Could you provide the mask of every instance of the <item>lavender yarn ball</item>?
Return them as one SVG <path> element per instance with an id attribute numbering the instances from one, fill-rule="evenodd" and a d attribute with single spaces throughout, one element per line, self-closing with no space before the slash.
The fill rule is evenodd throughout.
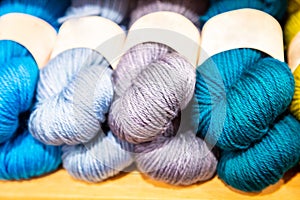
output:
<path id="1" fill-rule="evenodd" d="M 116 87 L 115 99 L 110 110 L 110 125 L 111 129 L 118 137 L 135 144 L 151 141 L 166 131 L 172 124 L 172 120 L 176 118 L 180 111 L 186 107 L 193 95 L 195 82 L 195 69 L 191 64 L 178 54 L 165 45 L 154 43 L 146 43 L 137 46 L 128 51 L 121 59 L 114 75 Z"/>
<path id="2" fill-rule="evenodd" d="M 120 138 L 135 144 L 135 151 L 136 165 L 139 170 L 154 179 L 160 181 L 176 185 L 189 185 L 201 181 L 209 180 L 215 173 L 217 162 L 215 155 L 210 151 L 210 147 L 200 138 L 196 137 L 196 128 L 190 125 L 191 119 L 185 119 L 184 111 L 188 106 L 194 94 L 195 81 L 195 69 L 187 60 L 170 48 L 162 44 L 148 42 L 137 45 L 124 54 L 119 63 L 113 75 L 113 80 L 115 84 L 115 97 L 110 110 L 109 117 L 109 124 L 112 132 Z M 197 24 L 199 15 L 196 11 L 202 10 L 198 5 L 205 6 L 204 1 L 171 1 L 167 0 L 159 1 L 138 1 L 136 10 L 131 13 L 131 24 L 140 17 L 146 14 L 158 11 L 167 11 L 176 12 L 185 16 Z"/>
<path id="3" fill-rule="evenodd" d="M 37 90 L 37 103 L 30 117 L 29 127 L 34 137 L 47 144 L 58 145 L 63 145 L 63 165 L 72 176 L 78 179 L 93 182 L 101 181 L 116 174 L 123 169 L 130 165 L 133 161 L 131 154 L 132 145 L 118 139 L 111 134 L 106 135 L 102 129 L 102 125 L 106 120 L 106 114 L 113 98 L 113 87 L 111 79 L 112 71 L 104 57 L 94 50 L 83 48 L 78 48 L 65 51 L 50 61 L 40 73 L 40 78 Z"/>
<path id="4" fill-rule="evenodd" d="M 112 132 L 122 139 L 135 144 L 135 151 L 136 165 L 140 171 L 157 180 L 176 185 L 189 185 L 201 181 L 210 179 L 215 173 L 217 162 L 215 155 L 211 152 L 209 148 L 201 138 L 196 137 L 195 132 L 181 130 L 179 124 L 181 112 L 187 106 L 194 94 L 195 78 L 195 70 L 193 66 L 181 56 L 165 45 L 154 43 L 146 43 L 135 46 L 131 49 L 122 57 L 118 66 L 113 76 L 115 85 L 115 98 L 112 104 L 109 115 L 109 124 Z"/>

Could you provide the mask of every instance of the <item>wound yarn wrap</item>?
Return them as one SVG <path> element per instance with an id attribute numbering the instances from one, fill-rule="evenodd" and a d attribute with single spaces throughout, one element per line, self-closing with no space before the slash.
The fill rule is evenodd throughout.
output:
<path id="1" fill-rule="evenodd" d="M 162 44 L 150 42 L 146 42 L 133 47 L 122 56 L 116 70 L 113 75 L 113 79 L 115 86 L 115 97 L 109 113 L 109 125 L 113 133 L 119 137 L 131 143 L 135 144 L 135 156 L 137 168 L 143 173 L 156 180 L 176 185 L 189 185 L 200 181 L 204 181 L 210 179 L 214 175 L 217 163 L 217 159 L 210 149 L 202 139 L 197 137 L 192 128 L 187 124 L 181 124 L 180 117 L 187 117 L 182 114 L 184 109 L 187 107 L 194 94 L 195 76 L 195 69 L 187 60 L 170 48 Z M 200 1 L 176 1 L 175 6 L 168 1 L 139 1 L 138 6 L 132 14 L 131 22 L 137 21 L 136 17 L 140 17 L 146 14 L 158 11 L 173 11 L 183 15 L 187 13 L 195 15 L 189 17 L 196 20 L 197 16 L 193 10 Z"/>
<path id="2" fill-rule="evenodd" d="M 61 149 L 57 147 L 48 146 L 41 143 L 33 138 L 27 129 L 27 122 L 34 98 L 35 89 L 39 70 L 37 64 L 28 50 L 14 41 L 2 40 L 0 42 L 0 133 L 0 179 L 11 180 L 27 179 L 45 174 L 55 170 L 61 162 Z M 41 1 L 17 0 L 13 1 L 7 0 L 0 1 L 0 16 L 12 12 L 18 12 L 32 15 L 45 20 L 54 26 L 56 19 L 62 15 L 68 1 Z M 60 8 L 52 9 L 56 6 Z"/>
<path id="3" fill-rule="evenodd" d="M 290 0 L 288 8 L 289 14 L 285 27 L 284 32 L 285 40 L 287 48 L 288 49 L 292 41 L 296 36 L 296 35 L 300 33 L 300 1 L 294 0 Z M 292 114 L 299 120 L 300 120 L 300 73 L 299 64 L 298 66 L 294 72 L 293 72 L 295 80 L 295 92 L 290 108 Z M 298 54 L 300 58 L 300 53 L 298 53 Z"/>
<path id="4" fill-rule="evenodd" d="M 98 51 L 87 48 L 74 48 L 65 51 L 59 54 L 49 62 L 47 66 L 41 71 L 37 91 L 37 103 L 35 109 L 31 115 L 29 126 L 34 137 L 47 144 L 56 145 L 62 145 L 62 149 L 63 153 L 62 158 L 64 167 L 72 177 L 89 182 L 99 182 L 117 174 L 133 163 L 133 158 L 131 154 L 133 147 L 132 145 L 115 137 L 110 131 L 105 129 L 106 119 L 106 115 L 108 111 L 114 95 L 113 86 L 111 79 L 112 74 L 112 70 L 106 60 Z M 107 13 L 107 16 L 114 16 L 115 10 L 111 10 L 111 14 Z M 85 3 L 89 4 L 90 0 Z"/>
<path id="5" fill-rule="evenodd" d="M 292 99 L 294 91 L 294 80 L 291 72 L 286 63 L 280 61 L 270 57 L 264 53 L 257 50 L 244 48 L 226 51 L 215 55 L 198 67 L 197 73 L 196 94 L 196 98 L 199 105 L 199 134 L 206 136 L 208 142 L 217 142 L 217 146 L 224 150 L 221 155 L 217 170 L 219 177 L 227 184 L 237 189 L 249 192 L 260 191 L 270 185 L 275 183 L 292 167 L 299 161 L 300 155 L 300 149 L 299 132 L 300 124 L 286 111 Z M 228 9 L 233 5 L 228 3 L 223 5 Z M 216 72 L 220 75 L 221 79 L 216 79 Z M 218 127 L 222 127 L 221 131 L 216 131 Z M 214 3 L 210 9 L 215 10 Z M 213 128 L 209 129 L 210 123 L 212 123 Z M 225 112 L 220 112 L 225 106 Z M 226 120 L 221 120 L 224 115 Z M 223 84 L 224 90 L 221 89 Z"/>

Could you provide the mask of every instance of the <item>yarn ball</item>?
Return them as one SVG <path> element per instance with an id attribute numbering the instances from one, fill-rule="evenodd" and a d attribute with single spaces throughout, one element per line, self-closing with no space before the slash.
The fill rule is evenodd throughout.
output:
<path id="1" fill-rule="evenodd" d="M 299 161 L 300 149 L 298 138 L 299 122 L 286 112 L 293 96 L 295 83 L 291 72 L 287 64 L 271 57 L 257 50 L 244 48 L 225 51 L 213 56 L 199 67 L 197 71 L 196 94 L 200 116 L 198 133 L 207 139 L 209 143 L 216 144 L 223 150 L 217 169 L 218 176 L 227 184 L 237 189 L 249 192 L 260 191 L 268 186 L 277 182 L 283 175 L 288 170 Z M 233 4 L 225 3 L 230 1 L 222 1 L 215 1 L 219 8 L 212 6 L 206 15 L 205 21 L 215 15 L 228 10 L 238 9 Z M 279 18 L 277 7 L 282 1 L 272 1 L 269 6 L 258 8 L 258 4 L 254 7 Z M 254 6 L 256 1 L 251 1 Z M 236 4 L 246 1 L 240 1 Z"/>
<path id="2" fill-rule="evenodd" d="M 292 41 L 297 34 L 300 34 L 300 1 L 298 0 L 291 0 L 288 7 L 289 9 L 289 15 L 285 26 L 284 33 L 287 48 L 289 47 Z M 299 65 L 294 72 L 295 84 L 295 92 L 293 100 L 290 107 L 291 112 L 299 121 L 300 119 L 300 72 Z"/>
<path id="3" fill-rule="evenodd" d="M 0 153 L 2 161 L 0 167 L 0 179 L 10 180 L 13 179 L 26 179 L 54 171 L 58 167 L 61 162 L 61 148 L 47 146 L 34 139 L 30 134 L 27 129 L 28 112 L 30 112 L 34 97 L 35 89 L 38 78 L 38 67 L 32 56 L 27 49 L 13 41 L 1 40 L 0 45 L 0 96 Z M 55 1 L 14 1 L 4 0 L 0 2 L 0 16 L 12 12 L 18 12 L 32 15 L 43 19 L 51 24 L 55 24 L 56 18 L 64 13 L 63 6 L 65 1 L 58 3 Z M 52 8 L 61 4 L 62 7 L 55 9 Z"/>
<path id="4" fill-rule="evenodd" d="M 157 180 L 176 185 L 187 185 L 206 180 L 210 178 L 214 175 L 217 161 L 215 156 L 206 145 L 202 139 L 196 137 L 195 133 L 180 131 L 180 126 L 189 126 L 187 125 L 179 125 L 180 121 L 181 112 L 188 104 L 193 96 L 195 81 L 195 70 L 193 66 L 181 56 L 165 45 L 154 43 L 143 43 L 132 48 L 122 57 L 114 74 L 115 92 L 115 97 L 110 110 L 109 117 L 109 124 L 112 132 L 120 138 L 132 143 L 136 144 L 135 153 L 137 167 L 140 171 Z"/>
<path id="5" fill-rule="evenodd" d="M 299 122 L 290 115 L 284 115 L 279 118 L 274 125 L 270 127 L 268 134 L 259 142 L 255 144 L 248 149 L 240 151 L 228 151 L 223 152 L 217 168 L 219 177 L 231 186 L 240 190 L 253 192 L 260 191 L 264 188 L 272 184 L 274 184 L 282 178 L 283 174 L 295 165 L 296 165 L 300 158 L 300 133 L 299 135 L 300 126 Z"/>
<path id="6" fill-rule="evenodd" d="M 254 143 L 258 141 L 269 132 L 270 127 L 274 124 L 275 119 L 287 109 L 292 99 L 294 91 L 294 78 L 287 64 L 278 60 L 269 57 L 265 54 L 256 50 L 250 49 L 237 49 L 220 53 L 211 57 L 210 59 L 197 68 L 197 79 L 195 96 L 199 105 L 199 126 L 198 133 L 205 137 L 210 143 L 215 144 L 219 147 L 225 150 L 245 149 L 250 147 Z M 218 129 L 221 124 L 222 130 Z M 217 124 L 212 126 L 211 123 Z M 213 122 L 210 121 L 214 118 Z"/>
<path id="7" fill-rule="evenodd" d="M 31 116 L 29 125 L 35 137 L 45 143 L 55 145 L 62 145 L 63 157 L 63 166 L 73 178 L 90 182 L 98 182 L 115 175 L 133 163 L 133 158 L 131 154 L 133 150 L 132 145 L 118 139 L 106 129 L 106 116 L 110 106 L 113 96 L 113 86 L 111 80 L 112 71 L 104 57 L 94 50 L 86 48 L 75 48 L 63 52 L 51 60 L 47 66 L 41 72 L 37 92 L 37 104 L 35 109 Z M 82 1 L 73 0 L 64 17 L 59 19 L 59 22 L 72 18 L 95 15 L 106 17 L 118 23 L 124 19 L 128 8 L 128 0 L 120 1 L 105 1 L 101 0 L 95 1 L 88 0 Z"/>
<path id="8" fill-rule="evenodd" d="M 157 136 L 165 132 L 172 124 L 172 120 L 176 118 L 180 110 L 185 108 L 193 95 L 195 80 L 195 74 L 193 66 L 178 54 L 173 51 L 165 45 L 154 43 L 145 43 L 136 46 L 128 51 L 121 59 L 115 72 L 114 76 L 116 92 L 114 101 L 111 107 L 110 118 L 110 125 L 112 132 L 122 139 L 135 144 L 152 141 Z"/>
<path id="9" fill-rule="evenodd" d="M 97 135 L 102 123 L 105 121 L 105 117 L 113 97 L 113 87 L 111 81 L 111 76 L 112 70 L 108 68 L 109 64 L 99 53 L 94 50 L 83 48 L 79 48 L 66 51 L 53 59 L 41 70 L 40 77 L 37 88 L 37 103 L 30 117 L 29 129 L 34 137 L 46 144 L 57 145 L 67 144 L 72 145 L 88 142 Z"/>
<path id="10" fill-rule="evenodd" d="M 188 61 L 172 49 L 162 44 L 150 42 L 146 42 L 133 47 L 122 56 L 113 76 L 113 80 L 115 85 L 115 97 L 109 112 L 109 125 L 113 133 L 122 139 L 135 144 L 135 151 L 136 165 L 139 171 L 156 180 L 175 185 L 189 185 L 201 181 L 209 180 L 215 173 L 217 161 L 216 156 L 210 151 L 211 147 L 207 146 L 205 142 L 200 138 L 196 137 L 196 132 L 191 119 L 188 111 L 194 94 L 195 78 L 195 69 Z M 163 1 L 138 1 L 136 10 L 132 11 L 130 24 L 132 24 L 139 18 L 150 13 L 160 11 L 166 11 L 175 12 L 183 15 L 197 24 L 200 11 L 207 6 L 206 1 L 173 1 L 165 0 Z"/>
<path id="11" fill-rule="evenodd" d="M 102 129 L 106 119 L 106 114 L 113 98 L 113 87 L 111 79 L 112 71 L 104 57 L 94 50 L 85 48 L 78 48 L 69 50 L 63 52 L 53 59 L 41 70 L 37 90 L 37 103 L 30 117 L 29 127 L 34 137 L 47 144 L 58 145 L 63 145 L 63 165 L 72 176 L 78 179 L 94 182 L 103 180 L 115 174 L 131 164 L 133 160 L 131 153 L 133 151 L 131 145 L 117 139 L 111 134 L 105 135 Z"/>
<path id="12" fill-rule="evenodd" d="M 229 11 L 245 8 L 250 8 L 260 10 L 265 12 L 271 15 L 280 21 L 283 19 L 287 6 L 287 0 L 238 0 L 240 1 L 232 0 L 211 0 L 211 2 L 210 6 L 208 10 L 203 17 L 202 15 L 200 19 L 200 20 L 203 24 L 212 17 L 218 14 L 223 13 Z"/>
<path id="13" fill-rule="evenodd" d="M 14 136 L 19 126 L 19 118 L 20 114 L 25 112 L 29 110 L 31 106 L 35 90 L 36 83 L 38 78 L 38 69 L 36 64 L 34 60 L 31 56 L 29 52 L 22 46 L 15 42 L 4 40 L 0 40 L 0 57 L 1 61 L 0 74 L 0 137 L 0 144 L 8 140 Z"/>
<path id="14" fill-rule="evenodd" d="M 126 16 L 129 8 L 130 8 L 130 4 L 133 1 L 127 0 L 73 0 L 72 1 L 71 5 L 68 9 L 63 17 L 59 18 L 59 23 L 62 23 L 67 20 L 71 18 L 78 18 L 88 16 L 99 16 L 110 19 L 118 24 L 122 22 Z"/>

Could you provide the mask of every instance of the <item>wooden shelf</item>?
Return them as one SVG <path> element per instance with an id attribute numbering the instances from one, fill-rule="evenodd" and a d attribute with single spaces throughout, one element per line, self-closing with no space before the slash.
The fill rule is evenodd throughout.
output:
<path id="1" fill-rule="evenodd" d="M 0 181 L 0 199 L 26 199 L 30 200 L 41 199 L 107 199 L 231 199 L 280 199 L 299 199 L 300 195 L 300 173 L 299 166 L 289 171 L 284 178 L 274 185 L 269 187 L 260 193 L 242 193 L 226 186 L 221 180 L 216 177 L 210 181 L 186 187 L 177 187 L 154 181 L 146 177 L 135 171 L 127 174 L 122 174 L 116 177 L 103 182 L 95 184 L 91 184 L 75 180 L 70 177 L 65 170 L 61 169 L 56 172 L 46 176 L 26 181 Z"/>

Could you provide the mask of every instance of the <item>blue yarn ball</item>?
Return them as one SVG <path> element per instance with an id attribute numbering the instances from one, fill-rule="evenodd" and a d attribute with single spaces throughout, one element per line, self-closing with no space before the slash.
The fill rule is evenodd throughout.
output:
<path id="1" fill-rule="evenodd" d="M 270 126 L 274 124 L 275 119 L 287 109 L 292 99 L 294 91 L 294 81 L 293 76 L 287 64 L 272 58 L 256 50 L 248 49 L 236 49 L 217 54 L 198 67 L 195 96 L 198 103 L 200 117 L 198 132 L 212 144 L 216 143 L 219 148 L 227 150 L 245 149 L 249 147 L 268 133 Z"/>
<path id="2" fill-rule="evenodd" d="M 10 41 L 5 41 L 1 40 L 0 43 L 0 143 L 4 142 L 11 138 L 15 133 L 19 125 L 19 115 L 29 109 L 31 105 L 35 90 L 36 84 L 38 77 L 38 69 L 36 64 L 34 60 L 26 49 L 22 46 L 14 42 Z"/>
<path id="3" fill-rule="evenodd" d="M 13 179 L 25 179 L 51 172 L 57 168 L 61 162 L 61 152 L 60 148 L 47 146 L 34 139 L 27 130 L 27 121 L 28 117 L 26 113 L 30 110 L 33 100 L 35 91 L 36 83 L 38 79 L 38 68 L 33 58 L 23 46 L 11 41 L 2 40 L 0 43 L 0 124 L 0 179 L 10 180 Z"/>
<path id="4" fill-rule="evenodd" d="M 210 2 L 210 6 L 208 10 L 205 14 L 205 15 L 200 17 L 201 24 L 203 24 L 207 21 L 212 17 L 218 14 L 220 14 L 229 11 L 245 8 L 250 8 L 260 10 L 265 12 L 271 15 L 277 19 L 279 21 L 283 19 L 287 6 L 287 0 L 211 0 Z"/>
<path id="5" fill-rule="evenodd" d="M 223 152 L 217 168 L 218 176 L 229 185 L 240 190 L 253 192 L 255 191 L 259 191 L 272 184 L 274 184 L 282 178 L 283 174 L 295 165 L 296 165 L 300 158 L 300 136 L 299 132 L 300 128 L 300 123 L 290 115 L 284 115 L 278 119 L 274 126 L 271 126 L 267 135 L 259 142 L 255 144 L 248 149 L 240 151 L 228 151 Z"/>
<path id="6" fill-rule="evenodd" d="M 20 45 L 12 41 L 1 40 L 0 43 L 0 154 L 3 161 L 0 165 L 0 179 L 26 179 L 53 171 L 58 167 L 61 162 L 61 148 L 47 146 L 34 139 L 27 130 L 27 124 L 28 116 L 26 115 L 30 110 L 33 102 L 39 69 L 35 61 L 27 49 Z M 68 1 L 60 1 L 60 4 L 56 1 L 34 1 L 16 0 L 14 1 L 4 0 L 0 2 L 0 16 L 8 13 L 15 12 L 30 14 L 43 19 L 54 25 L 56 22 L 56 18 L 63 14 L 66 8 L 65 3 Z M 55 8 L 60 5 L 63 7 Z"/>
<path id="7" fill-rule="evenodd" d="M 32 137 L 30 133 L 26 130 L 22 130 L 17 136 L 6 142 L 0 145 L 0 179 L 5 180 L 14 180 L 27 179 L 45 174 L 53 171 L 58 168 L 61 162 L 61 152 L 60 148 L 45 145 L 41 143 Z"/>

